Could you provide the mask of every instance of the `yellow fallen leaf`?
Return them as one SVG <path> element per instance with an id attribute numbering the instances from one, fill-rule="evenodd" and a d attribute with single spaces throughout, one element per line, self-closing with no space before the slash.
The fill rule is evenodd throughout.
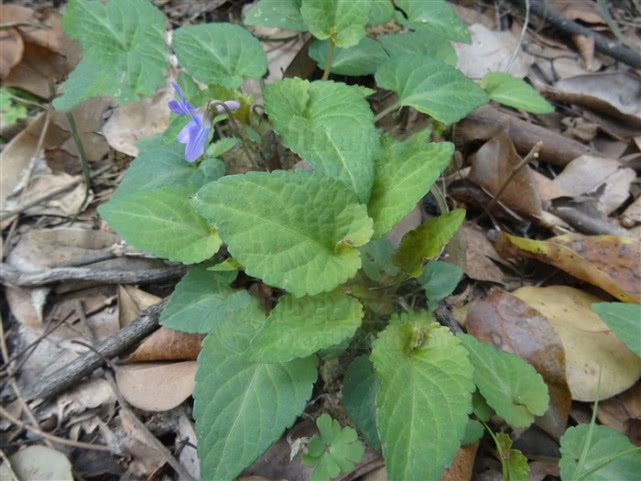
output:
<path id="1" fill-rule="evenodd" d="M 565 351 L 565 363 L 567 380 L 573 400 L 591 402 L 597 398 L 597 387 L 599 399 L 607 399 L 628 389 L 641 377 L 641 359 L 629 350 L 590 307 L 592 303 L 602 301 L 597 297 L 580 290 L 566 286 L 550 286 L 546 287 L 523 287 L 511 293 L 545 316 L 560 338 Z"/>

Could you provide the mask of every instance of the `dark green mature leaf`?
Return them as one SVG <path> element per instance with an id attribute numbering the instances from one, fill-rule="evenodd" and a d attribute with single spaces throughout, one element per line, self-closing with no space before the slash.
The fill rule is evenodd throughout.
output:
<path id="1" fill-rule="evenodd" d="M 455 49 L 447 39 L 428 30 L 424 29 L 420 29 L 415 31 L 382 35 L 377 38 L 391 58 L 404 54 L 419 54 L 431 56 L 444 62 L 451 65 L 456 65 L 457 59 L 457 55 Z"/>
<path id="2" fill-rule="evenodd" d="M 465 211 L 461 209 L 456 209 L 448 213 L 429 219 L 417 228 L 404 235 L 394 257 L 394 262 L 405 272 L 417 278 L 421 273 L 423 261 L 431 259 L 439 255 L 442 249 L 451 239 L 465 220 Z"/>
<path id="3" fill-rule="evenodd" d="M 331 72 L 340 75 L 357 76 L 373 74 L 383 62 L 389 58 L 385 50 L 379 42 L 368 37 L 364 37 L 357 45 L 347 48 L 335 48 L 334 55 L 332 63 Z M 319 41 L 317 40 L 309 46 L 309 56 L 318 63 L 319 68 L 324 69 L 327 61 L 327 56 L 329 45 L 329 41 Z"/>
<path id="4" fill-rule="evenodd" d="M 283 138 L 285 145 L 311 164 L 317 171 L 325 175 L 339 180 L 356 192 L 361 202 L 368 202 L 374 175 L 373 160 L 378 151 L 379 145 L 378 134 L 373 123 L 373 115 L 365 98 L 371 91 L 364 88 L 327 81 L 310 82 L 295 78 L 281 81 L 267 86 L 264 92 L 265 108 L 276 130 Z"/>
<path id="5" fill-rule="evenodd" d="M 277 305 L 272 311 L 265 326 L 256 336 L 252 342 L 253 357 L 263 362 L 285 362 L 296 358 L 307 357 L 322 349 L 326 349 L 338 344 L 354 335 L 362 320 L 362 307 L 358 301 L 340 292 L 335 291 L 330 293 L 296 298 L 290 295 L 281 297 Z"/>
<path id="6" fill-rule="evenodd" d="M 234 317 L 239 310 L 247 309 L 251 305 L 258 306 L 258 301 L 250 295 L 247 291 L 230 289 L 229 285 L 236 277 L 238 271 L 227 271 L 223 272 L 208 270 L 208 265 L 199 265 L 191 268 L 177 285 L 160 317 L 160 324 L 166 327 L 180 331 L 198 333 L 209 333 L 217 326 L 226 320 Z"/>
<path id="7" fill-rule="evenodd" d="M 641 448 L 632 445 L 626 436 L 606 426 L 582 424 L 577 426 L 568 428 L 560 440 L 560 446 L 561 458 L 559 464 L 560 472 L 562 481 L 601 481 L 630 480 L 637 479 L 641 470 Z"/>
<path id="8" fill-rule="evenodd" d="M 348 367 L 343 378 L 342 401 L 348 414 L 364 437 L 371 448 L 381 452 L 381 446 L 376 427 L 376 395 L 381 385 L 376 378 L 371 361 L 365 356 L 359 356 L 352 361 Z"/>
<path id="9" fill-rule="evenodd" d="M 471 39 L 469 32 L 465 24 L 458 16 L 452 7 L 446 0 L 395 0 L 395 4 L 404 12 L 406 17 L 399 15 L 396 17 L 402 22 L 408 23 L 412 28 L 424 28 L 449 40 L 464 42 L 469 43 Z"/>
<path id="10" fill-rule="evenodd" d="M 503 72 L 488 72 L 480 82 L 480 87 L 486 92 L 490 99 L 502 104 L 529 112 L 542 114 L 552 112 L 555 108 L 548 102 L 531 86 L 523 80 Z"/>
<path id="11" fill-rule="evenodd" d="M 624 342 L 627 347 L 638 356 L 641 356 L 641 305 L 637 304 L 627 304 L 619 302 L 603 302 L 601 303 L 594 303 L 591 307 L 614 332 L 619 339 Z"/>
<path id="12" fill-rule="evenodd" d="M 226 23 L 211 23 L 182 27 L 176 30 L 173 37 L 173 47 L 180 63 L 196 79 L 207 84 L 218 84 L 228 88 L 238 88 L 242 83 L 243 77 L 260 78 L 265 74 L 267 67 L 266 56 L 258 40 L 245 29 L 237 25 Z"/>
<path id="13" fill-rule="evenodd" d="M 371 196 L 368 204 L 368 212 L 374 221 L 374 238 L 379 237 L 386 233 L 416 206 L 417 202 L 427 193 L 432 185 L 449 163 L 453 150 L 453 145 L 447 142 L 441 143 L 428 143 L 427 132 L 418 132 L 404 142 L 400 142 L 389 136 L 383 137 L 381 152 L 375 161 L 374 173 L 374 183 Z"/>
<path id="14" fill-rule="evenodd" d="M 247 273 L 260 278 L 271 285 L 285 289 L 297 296 L 312 295 L 331 290 L 353 276 L 362 264 L 358 248 L 368 242 L 372 232 L 372 220 L 367 216 L 365 206 L 359 204 L 355 194 L 338 181 L 303 171 L 292 172 L 276 171 L 268 174 L 256 172 L 240 175 L 227 176 L 202 188 L 197 194 L 194 201 L 198 211 L 216 226 L 234 258 L 245 267 Z"/>
<path id="15" fill-rule="evenodd" d="M 302 456 L 302 460 L 305 465 L 315 467 L 311 477 L 311 481 L 329 481 L 343 473 L 348 473 L 353 470 L 357 463 L 361 461 L 365 450 L 363 444 L 358 440 L 356 432 L 350 427 L 342 427 L 338 422 L 325 413 L 316 420 L 320 435 L 312 438 L 307 447 L 307 452 Z"/>
<path id="16" fill-rule="evenodd" d="M 379 87 L 391 90 L 398 94 L 400 105 L 410 106 L 421 112 L 425 113 L 446 124 L 450 124 L 459 120 L 475 109 L 488 101 L 487 96 L 479 86 L 455 68 L 441 61 L 425 55 L 405 54 L 390 59 L 381 65 L 376 73 L 376 80 Z"/>
<path id="17" fill-rule="evenodd" d="M 243 22 L 247 25 L 254 25 L 278 28 L 304 32 L 307 28 L 300 12 L 300 8 L 301 0 L 261 0 L 249 10 Z"/>
<path id="18" fill-rule="evenodd" d="M 365 36 L 371 2 L 370 0 L 302 0 L 300 11 L 304 21 L 312 35 L 321 40 L 330 39 L 339 47 L 346 48 L 355 45 Z"/>
<path id="19" fill-rule="evenodd" d="M 190 264 L 201 262 L 213 256 L 221 245 L 221 241 L 215 230 L 211 228 L 203 218 L 198 215 L 190 204 L 189 197 L 194 191 L 188 187 L 163 187 L 117 196 L 99 207 L 98 211 L 111 227 L 130 244 L 137 248 L 164 258 Z"/>
<path id="20" fill-rule="evenodd" d="M 423 314 L 414 313 L 395 317 L 374 343 L 371 357 L 377 376 L 381 383 L 376 402 L 378 427 L 387 468 L 388 479 L 410 481 L 436 481 L 457 452 L 468 421 L 468 414 L 471 410 L 471 394 L 474 389 L 472 378 L 472 367 L 466 350 L 448 330 L 431 321 Z"/>
<path id="21" fill-rule="evenodd" d="M 531 365 L 513 353 L 498 351 L 493 347 L 480 341 L 468 334 L 459 334 L 458 337 L 470 353 L 470 358 L 474 367 L 474 381 L 482 395 L 497 414 L 513 427 L 527 427 L 534 421 L 534 417 L 543 415 L 548 407 L 549 398 L 547 387 L 542 378 Z"/>
<path id="22" fill-rule="evenodd" d="M 165 81 L 165 73 L 169 65 L 167 48 L 164 37 L 166 17 L 148 0 L 112 0 L 107 3 L 96 0 L 69 0 L 63 19 L 63 26 L 66 34 L 81 44 L 83 52 L 82 60 L 64 84 L 64 95 L 54 101 L 54 108 L 68 111 L 81 101 L 94 96 L 111 96 L 122 105 L 131 102 L 142 96 L 151 96 Z"/>
<path id="23" fill-rule="evenodd" d="M 432 261 L 426 265 L 418 279 L 419 282 L 424 289 L 428 302 L 428 306 L 430 310 L 434 309 L 438 303 L 452 293 L 460 281 L 464 271 L 457 265 L 441 261 Z"/>
<path id="24" fill-rule="evenodd" d="M 138 141 L 139 153 L 127 170 L 120 184 L 112 196 L 120 196 L 157 188 L 182 186 L 192 189 L 193 194 L 204 184 L 215 180 L 223 176 L 225 171 L 225 166 L 223 162 L 217 159 L 207 159 L 202 162 L 209 164 L 198 167 L 185 161 L 184 152 L 184 145 L 177 142 L 168 143 L 163 141 L 162 136 L 155 136 Z"/>
<path id="25" fill-rule="evenodd" d="M 393 262 L 394 249 L 388 237 L 385 236 L 369 242 L 361 248 L 362 266 L 363 272 L 371 279 L 377 282 L 381 281 L 386 277 L 394 277 L 399 273 L 399 269 Z"/>
<path id="26" fill-rule="evenodd" d="M 249 359 L 250 341 L 264 322 L 264 316 L 259 308 L 251 305 L 217 327 L 213 333 L 206 337 L 200 354 L 194 394 L 194 414 L 198 439 L 198 456 L 200 460 L 201 476 L 203 480 L 231 480 L 268 448 L 296 418 L 303 410 L 312 392 L 312 388 L 317 376 L 315 358 L 298 359 L 287 363 L 259 363 Z"/>

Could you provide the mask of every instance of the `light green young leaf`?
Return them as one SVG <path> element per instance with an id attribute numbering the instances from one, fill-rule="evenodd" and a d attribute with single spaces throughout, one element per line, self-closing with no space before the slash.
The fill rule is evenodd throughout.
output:
<path id="1" fill-rule="evenodd" d="M 301 0 L 260 0 L 248 12 L 244 20 L 245 25 L 253 25 L 291 30 L 305 32 L 307 29 L 300 12 L 300 8 Z"/>
<path id="2" fill-rule="evenodd" d="M 452 460 L 458 449 L 465 431 L 471 406 L 471 394 L 474 389 L 472 378 L 472 367 L 466 350 L 448 329 L 430 321 L 425 314 L 414 313 L 394 318 L 374 343 L 371 359 L 381 384 L 376 400 L 378 428 L 387 467 L 388 479 L 410 481 L 436 481 Z"/>
<path id="3" fill-rule="evenodd" d="M 434 309 L 438 303 L 452 293 L 458 284 L 463 274 L 463 270 L 457 265 L 441 261 L 432 261 L 425 266 L 418 280 L 422 287 L 424 288 L 430 310 Z"/>
<path id="4" fill-rule="evenodd" d="M 258 78 L 263 76 L 267 68 L 266 56 L 258 40 L 245 29 L 237 25 L 226 23 L 211 23 L 182 27 L 175 31 L 173 37 L 173 47 L 180 63 L 196 79 L 206 84 L 218 84 L 231 89 L 238 88 L 242 83 L 243 77 Z"/>
<path id="5" fill-rule="evenodd" d="M 160 324 L 166 327 L 184 332 L 201 333 L 208 333 L 227 319 L 232 318 L 240 311 L 251 305 L 258 307 L 258 301 L 245 290 L 233 290 L 228 286 L 236 277 L 237 271 L 216 272 L 208 270 L 207 265 L 199 265 L 191 268 L 177 285 L 160 317 Z"/>
<path id="6" fill-rule="evenodd" d="M 501 457 L 500 460 L 504 469 L 507 474 L 505 481 L 530 481 L 530 472 L 527 459 L 520 450 L 512 449 L 512 440 L 508 434 L 504 433 L 496 433 L 495 435 L 498 442 L 497 449 Z"/>
<path id="7" fill-rule="evenodd" d="M 311 34 L 320 40 L 331 39 L 337 47 L 346 48 L 355 45 L 366 35 L 366 29 L 371 4 L 370 0 L 302 0 L 300 13 Z"/>
<path id="8" fill-rule="evenodd" d="M 448 64 L 455 66 L 457 62 L 457 55 L 455 49 L 448 40 L 444 37 L 425 29 L 420 29 L 415 31 L 382 35 L 377 38 L 391 58 L 404 54 L 418 54 L 431 56 Z"/>
<path id="9" fill-rule="evenodd" d="M 218 228 L 233 257 L 244 266 L 248 274 L 263 279 L 267 284 L 285 289 L 297 296 L 312 295 L 331 290 L 353 276 L 362 264 L 358 248 L 368 242 L 372 233 L 372 220 L 367 216 L 365 206 L 359 204 L 355 194 L 338 181 L 303 171 L 292 172 L 276 171 L 268 174 L 256 172 L 240 175 L 227 176 L 202 188 L 194 199 L 198 211 Z"/>
<path id="10" fill-rule="evenodd" d="M 378 134 L 373 123 L 373 115 L 365 98 L 372 91 L 362 88 L 329 81 L 310 82 L 295 78 L 283 80 L 267 86 L 264 91 L 265 109 L 276 130 L 283 138 L 285 145 L 308 162 L 319 172 L 326 176 L 338 179 L 354 191 L 362 202 L 367 202 L 373 181 L 373 160 L 379 148 Z"/>
<path id="11" fill-rule="evenodd" d="M 201 262 L 213 256 L 221 246 L 221 241 L 217 233 L 198 215 L 190 204 L 189 197 L 193 191 L 190 187 L 164 187 L 117 196 L 99 207 L 98 211 L 105 221 L 128 243 L 137 248 L 164 258 L 190 264 Z"/>
<path id="12" fill-rule="evenodd" d="M 637 304 L 628 304 L 617 302 L 603 302 L 601 303 L 594 303 L 591 307 L 612 330 L 620 340 L 624 342 L 627 347 L 638 356 L 641 357 L 641 305 Z"/>
<path id="13" fill-rule="evenodd" d="M 0 88 L 0 124 L 4 126 L 8 126 L 23 118 L 28 117 L 28 112 L 25 106 L 15 102 L 8 91 L 4 88 Z"/>
<path id="14" fill-rule="evenodd" d="M 389 22 L 391 20 L 393 20 L 395 11 L 393 4 L 390 0 L 372 0 L 371 5 L 368 16 L 368 21 L 369 25 L 378 25 Z"/>
<path id="15" fill-rule="evenodd" d="M 394 277 L 399 273 L 399 269 L 393 262 L 394 249 L 388 237 L 382 237 L 368 243 L 361 248 L 362 266 L 363 272 L 372 280 L 379 282 L 386 277 Z"/>
<path id="16" fill-rule="evenodd" d="M 461 209 L 456 209 L 448 213 L 429 219 L 417 228 L 409 232 L 403 237 L 394 257 L 394 262 L 405 272 L 417 278 L 421 273 L 423 261 L 431 259 L 437 256 L 454 235 L 462 224 L 465 218 L 465 211 Z"/>
<path id="17" fill-rule="evenodd" d="M 127 170 L 120 184 L 112 196 L 121 196 L 145 190 L 150 190 L 165 187 L 174 187 L 181 186 L 192 189 L 190 193 L 194 193 L 204 184 L 215 180 L 224 175 L 225 165 L 221 161 L 214 159 L 203 161 L 212 166 L 206 169 L 204 164 L 199 167 L 186 162 L 184 156 L 184 145 L 177 142 L 166 143 L 161 136 L 155 136 L 138 141 L 139 153 Z"/>
<path id="18" fill-rule="evenodd" d="M 468 334 L 459 334 L 458 337 L 470 353 L 470 358 L 474 367 L 474 381 L 490 407 L 511 426 L 518 428 L 527 427 L 534 421 L 534 417 L 543 415 L 547 411 L 549 399 L 547 387 L 542 378 L 531 365 L 513 353 L 498 351 L 493 347 L 480 341 Z"/>
<path id="19" fill-rule="evenodd" d="M 488 98 L 481 88 L 457 69 L 441 61 L 424 55 L 404 54 L 391 59 L 382 64 L 376 73 L 376 81 L 379 87 L 391 90 L 399 94 L 399 105 L 410 106 L 421 112 L 425 113 L 446 124 L 451 124 L 461 119 L 473 110 L 487 102 Z"/>
<path id="20" fill-rule="evenodd" d="M 231 480 L 268 448 L 296 418 L 303 410 L 312 392 L 313 385 L 317 377 L 315 358 L 299 359 L 285 363 L 259 363 L 249 359 L 250 341 L 265 320 L 260 308 L 254 307 L 240 312 L 217 327 L 214 332 L 205 338 L 199 358 L 194 395 L 194 412 L 202 480 Z"/>
<path id="21" fill-rule="evenodd" d="M 368 211 L 374 222 L 374 237 L 378 238 L 387 232 L 416 206 L 417 202 L 425 195 L 444 169 L 448 166 L 454 149 L 452 144 L 448 142 L 438 143 L 428 143 L 427 132 L 418 132 L 402 143 L 388 136 L 383 137 L 380 155 L 376 158 L 374 166 L 374 183 L 371 196 L 368 204 Z"/>
<path id="22" fill-rule="evenodd" d="M 560 440 L 560 446 L 561 458 L 559 462 L 560 473 L 562 481 L 599 481 L 630 480 L 637 479 L 641 470 L 641 448 L 632 445 L 626 436 L 606 426 L 582 424 L 577 426 L 568 428 Z M 583 457 L 583 464 L 579 467 L 579 462 Z"/>
<path id="23" fill-rule="evenodd" d="M 265 362 L 284 362 L 297 358 L 307 357 L 322 349 L 329 348 L 354 335 L 362 320 L 362 307 L 358 301 L 340 292 L 335 291 L 330 293 L 297 298 L 290 295 L 283 296 L 271 313 L 264 327 L 252 341 L 253 358 Z"/>
<path id="24" fill-rule="evenodd" d="M 379 65 L 389 58 L 388 55 L 379 42 L 368 37 L 364 37 L 357 45 L 347 48 L 335 48 L 334 55 L 332 63 L 331 72 L 335 74 L 353 76 L 369 75 L 374 73 L 378 69 Z M 319 68 L 324 69 L 327 59 L 329 44 L 328 40 L 321 41 L 317 40 L 309 46 L 309 56 L 318 63 Z"/>
<path id="25" fill-rule="evenodd" d="M 67 35 L 81 44 L 84 53 L 81 62 L 64 83 L 64 95 L 54 101 L 54 108 L 67 111 L 83 100 L 97 96 L 111 96 L 121 105 L 137 100 L 140 96 L 151 96 L 165 81 L 165 73 L 169 65 L 167 48 L 164 37 L 166 18 L 151 2 L 144 0 L 112 0 L 106 3 L 96 0 L 69 0 L 63 19 L 64 30 Z"/>
<path id="26" fill-rule="evenodd" d="M 465 446 L 477 443 L 483 436 L 485 430 L 482 424 L 477 420 L 470 418 L 467 423 L 464 435 L 461 441 L 461 446 Z"/>
<path id="27" fill-rule="evenodd" d="M 376 378 L 371 361 L 365 356 L 359 356 L 352 361 L 348 367 L 343 378 L 342 401 L 348 414 L 364 437 L 371 448 L 381 452 L 381 447 L 376 425 L 376 395 L 381 385 Z"/>
<path id="28" fill-rule="evenodd" d="M 419 29 L 426 29 L 449 40 L 469 43 L 471 39 L 469 32 L 465 24 L 458 16 L 450 4 L 444 0 L 395 0 L 395 4 L 406 14 L 406 18 L 401 15 L 397 16 L 400 21 L 404 23 L 408 23 L 411 27 Z"/>
<path id="29" fill-rule="evenodd" d="M 301 458 L 304 465 L 315 467 L 311 477 L 311 481 L 329 481 L 335 478 L 340 474 L 350 472 L 362 458 L 365 450 L 363 444 L 358 440 L 356 432 L 350 427 L 341 427 L 340 423 L 326 414 L 323 414 L 316 420 L 320 435 L 312 438 L 308 444 L 307 451 Z"/>
<path id="30" fill-rule="evenodd" d="M 225 137 L 213 143 L 207 148 L 206 155 L 209 157 L 217 158 L 221 156 L 234 148 L 239 143 L 239 139 L 236 137 Z"/>
<path id="31" fill-rule="evenodd" d="M 486 92 L 490 99 L 502 104 L 529 112 L 543 114 L 552 112 L 555 108 L 548 102 L 531 86 L 523 80 L 503 72 L 488 72 L 480 82 L 480 87 Z"/>

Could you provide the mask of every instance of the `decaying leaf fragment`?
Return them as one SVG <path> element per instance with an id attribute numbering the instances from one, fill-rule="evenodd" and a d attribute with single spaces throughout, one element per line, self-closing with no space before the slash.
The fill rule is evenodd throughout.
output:
<path id="1" fill-rule="evenodd" d="M 632 238 L 608 235 L 596 236 L 587 236 L 579 234 L 569 234 L 555 237 L 543 242 L 501 233 L 497 242 L 497 250 L 507 257 L 516 257 L 520 256 L 533 258 L 561 269 L 579 279 L 597 286 L 623 302 L 641 303 L 641 242 Z"/>

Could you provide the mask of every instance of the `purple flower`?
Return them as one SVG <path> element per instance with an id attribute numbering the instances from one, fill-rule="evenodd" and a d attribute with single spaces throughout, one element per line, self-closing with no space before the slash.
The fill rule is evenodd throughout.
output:
<path id="1" fill-rule="evenodd" d="M 181 143 L 185 144 L 185 158 L 187 162 L 193 163 L 204 153 L 206 144 L 211 126 L 210 122 L 204 118 L 203 114 L 198 112 L 197 108 L 193 106 L 186 100 L 180 87 L 176 82 L 171 82 L 179 100 L 173 100 L 169 102 L 169 107 L 171 111 L 179 115 L 190 115 L 191 121 L 177 134 L 177 140 Z"/>

